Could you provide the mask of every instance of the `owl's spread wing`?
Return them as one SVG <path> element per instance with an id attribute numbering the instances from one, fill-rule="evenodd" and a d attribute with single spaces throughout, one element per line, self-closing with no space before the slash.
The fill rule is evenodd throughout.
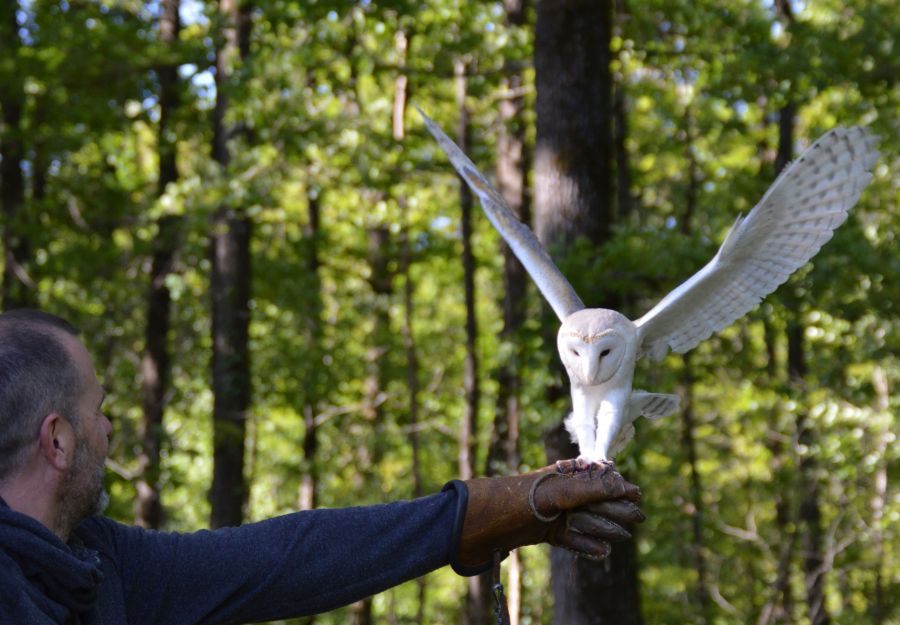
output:
<path id="1" fill-rule="evenodd" d="M 534 281 L 541 292 L 561 321 L 573 313 L 586 308 L 570 284 L 555 265 L 531 230 L 519 221 L 498 192 L 456 144 L 420 109 L 416 107 L 427 127 L 445 153 L 456 170 L 478 197 L 488 218 L 507 243 Z"/>
<path id="2" fill-rule="evenodd" d="M 670 348 L 677 353 L 686 352 L 715 332 L 724 328 L 751 310 L 815 254 L 845 219 L 871 177 L 869 171 L 876 162 L 878 137 L 859 127 L 833 129 L 821 137 L 779 176 L 761 200 L 744 219 L 739 217 L 714 258 L 694 276 L 671 292 L 651 310 L 637 321 L 641 352 L 661 359 Z"/>

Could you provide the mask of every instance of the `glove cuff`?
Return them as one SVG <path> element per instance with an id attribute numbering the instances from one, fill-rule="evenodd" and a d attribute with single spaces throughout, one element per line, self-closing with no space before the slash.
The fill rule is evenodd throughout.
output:
<path id="1" fill-rule="evenodd" d="M 457 495 L 457 504 L 451 539 L 449 562 L 453 570 L 459 575 L 468 577 L 477 575 L 492 569 L 493 563 L 489 561 L 481 565 L 463 565 L 458 560 L 464 522 L 468 505 L 469 494 L 467 485 L 462 480 L 452 480 L 444 485 L 440 492 L 454 490 Z"/>

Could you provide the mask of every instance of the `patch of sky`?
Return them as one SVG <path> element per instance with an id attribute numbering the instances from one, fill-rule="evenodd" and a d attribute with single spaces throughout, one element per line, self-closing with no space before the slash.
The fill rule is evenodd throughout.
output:
<path id="1" fill-rule="evenodd" d="M 449 217 L 445 216 L 437 216 L 431 221 L 430 228 L 437 230 L 442 230 L 447 228 L 454 222 Z"/>
<path id="2" fill-rule="evenodd" d="M 182 0 L 179 13 L 182 23 L 186 25 L 195 24 L 208 24 L 209 21 L 207 16 L 204 12 L 204 7 L 203 3 L 197 0 Z"/>

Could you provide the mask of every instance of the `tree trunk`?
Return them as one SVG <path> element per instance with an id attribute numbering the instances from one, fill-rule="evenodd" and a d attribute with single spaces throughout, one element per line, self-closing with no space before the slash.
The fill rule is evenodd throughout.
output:
<path id="1" fill-rule="evenodd" d="M 403 212 L 403 222 L 401 236 L 401 272 L 404 277 L 402 335 L 407 363 L 406 368 L 409 409 L 409 437 L 412 457 L 413 497 L 417 498 L 423 495 L 420 455 L 419 422 L 419 364 L 413 327 L 414 311 L 414 285 L 411 272 L 412 256 L 410 245 L 409 218 L 408 204 L 405 197 L 399 197 L 398 203 Z M 395 79 L 392 131 L 394 141 L 402 141 L 405 135 L 404 126 L 408 92 L 408 77 L 401 73 Z M 425 619 L 427 592 L 427 584 L 425 575 L 416 579 L 417 597 L 415 623 L 422 625 Z M 406 64 L 408 41 L 405 31 L 399 29 L 395 37 L 395 46 L 402 65 Z"/>
<path id="2" fill-rule="evenodd" d="M 363 386 L 363 407 L 360 415 L 371 425 L 372 435 L 362 440 L 357 448 L 358 465 L 357 484 L 360 489 L 379 488 L 375 483 L 377 466 L 383 456 L 384 450 L 383 432 L 385 416 L 383 406 L 383 399 L 388 380 L 385 358 L 391 349 L 390 336 L 390 299 L 393 289 L 393 275 L 390 268 L 391 256 L 391 239 L 389 227 L 385 225 L 376 225 L 369 229 L 368 260 L 370 271 L 369 282 L 374 301 L 373 324 L 366 356 L 366 376 Z M 351 625 L 369 625 L 373 622 L 372 607 L 372 598 L 368 597 L 352 604 L 349 609 Z"/>
<path id="3" fill-rule="evenodd" d="M 596 247 L 607 241 L 611 232 L 614 210 L 611 179 L 613 154 L 611 128 L 612 106 L 612 80 L 609 69 L 612 13 L 610 1 L 545 0 L 538 3 L 535 42 L 535 63 L 537 90 L 537 142 L 535 154 L 535 228 L 539 238 L 564 267 L 568 259 L 564 252 L 577 237 L 584 237 Z M 614 623 L 618 625 L 641 624 L 635 541 L 615 545 L 610 559 L 600 564 L 577 558 L 565 550 L 553 549 L 551 557 L 555 622 L 570 625 Z M 548 461 L 578 455 L 560 426 L 547 439 Z M 614 307 L 616 302 L 588 302 Z M 599 276 L 590 276 L 593 283 L 601 281 Z"/>
<path id="4" fill-rule="evenodd" d="M 636 540 L 614 544 L 609 558 L 599 563 L 578 557 L 568 550 L 557 548 L 551 548 L 552 589 L 554 598 L 553 623 L 569 625 L 604 625 L 641 624 L 637 555 Z M 548 461 L 552 463 L 559 459 L 571 458 L 577 455 L 577 449 L 563 428 L 556 428 L 545 439 Z"/>
<path id="5" fill-rule="evenodd" d="M 317 374 L 322 358 L 322 297 L 319 273 L 320 268 L 319 243 L 321 238 L 320 225 L 320 198 L 317 190 L 307 190 L 308 220 L 304 234 L 306 246 L 306 275 L 312 278 L 311 297 L 314 302 L 304 320 L 306 329 L 305 340 L 310 358 L 314 360 L 313 376 L 303 387 L 302 411 L 304 420 L 304 433 L 302 442 L 303 454 L 303 472 L 301 476 L 298 503 L 301 510 L 316 509 L 318 500 L 318 475 L 316 459 L 318 448 L 318 432 L 316 420 L 320 402 L 318 394 L 322 386 Z"/>
<path id="6" fill-rule="evenodd" d="M 586 2 L 582 0 L 542 0 L 537 3 L 535 50 L 537 133 L 535 155 L 535 179 L 536 235 L 553 252 L 580 236 L 596 243 L 605 242 L 609 237 L 613 221 L 611 116 L 612 110 L 612 80 L 609 68 L 612 12 L 609 0 Z"/>
<path id="7" fill-rule="evenodd" d="M 791 623 L 794 603 L 790 584 L 795 538 L 790 504 L 791 496 L 784 490 L 791 482 L 787 451 L 783 442 L 786 435 L 776 430 L 768 437 L 767 446 L 772 457 L 772 466 L 776 488 L 773 494 L 775 510 L 775 536 L 777 540 L 774 545 L 777 549 L 778 557 L 775 581 L 770 598 L 764 606 L 757 621 L 757 625 L 787 625 Z M 767 357 L 766 371 L 768 379 L 774 381 L 778 379 L 776 333 L 770 321 L 764 320 L 764 328 Z M 773 429 L 778 422 L 777 414 L 773 414 Z"/>
<path id="8" fill-rule="evenodd" d="M 886 452 L 888 445 L 892 438 L 891 429 L 892 420 L 889 416 L 890 404 L 890 395 L 887 375 L 881 366 L 876 366 L 873 372 L 873 384 L 876 394 L 875 408 L 884 423 L 877 437 L 875 451 L 878 459 L 875 471 L 874 492 L 871 502 L 872 547 L 874 554 L 875 577 L 872 604 L 870 609 L 873 625 L 882 625 L 888 615 L 888 603 L 885 593 L 884 567 L 885 561 L 885 539 L 883 527 L 885 507 L 887 499 L 888 481 Z"/>
<path id="9" fill-rule="evenodd" d="M 25 184 L 23 166 L 25 155 L 24 132 L 22 121 L 25 100 L 24 79 L 18 72 L 14 71 L 5 77 L 5 87 L 0 95 L 0 106 L 3 118 L 2 133 L 0 137 L 0 205 L 4 221 L 3 236 L 4 259 L 2 281 L 0 288 L 3 309 L 31 306 L 34 302 L 33 283 L 27 272 L 26 267 L 30 251 L 28 243 L 27 222 L 24 208 L 25 200 Z M 0 56 L 12 60 L 14 69 L 21 45 L 16 15 L 19 8 L 19 2 L 9 0 L 0 4 Z"/>
<path id="10" fill-rule="evenodd" d="M 464 384 L 465 404 L 459 439 L 459 478 L 465 480 L 474 478 L 477 448 L 477 421 L 480 398 L 480 391 L 478 375 L 477 324 L 475 305 L 475 287 L 474 283 L 475 263 L 472 247 L 472 219 L 473 197 L 466 183 L 460 178 L 461 235 L 465 309 L 466 313 L 466 331 L 464 373 Z M 489 585 L 485 584 L 483 575 L 467 578 L 468 589 L 462 623 L 466 625 L 481 625 L 489 616 Z M 459 112 L 459 120 L 457 130 L 457 143 L 463 151 L 469 153 L 469 115 L 465 100 L 467 92 L 466 65 L 460 58 L 454 62 L 457 108 Z"/>
<path id="11" fill-rule="evenodd" d="M 160 218 L 151 264 L 150 283 L 147 298 L 147 318 L 145 332 L 145 346 L 141 364 L 142 378 L 142 402 L 143 416 L 139 432 L 142 447 L 138 457 L 137 497 L 135 503 L 135 522 L 142 527 L 160 528 L 163 512 L 160 499 L 160 451 L 162 442 L 164 409 L 169 388 L 169 354 L 167 342 L 170 326 L 170 292 L 165 280 L 171 271 L 181 219 L 171 215 Z M 171 64 L 159 67 L 160 93 L 160 116 L 158 134 L 159 167 L 157 189 L 157 196 L 164 194 L 168 184 L 177 180 L 177 150 L 172 119 L 178 104 L 178 86 L 177 65 Z M 162 1 L 159 38 L 163 48 L 170 48 L 177 43 L 180 28 L 179 11 L 180 0 Z"/>
<path id="12" fill-rule="evenodd" d="M 697 574 L 697 579 L 693 594 L 693 601 L 699 610 L 702 624 L 711 622 L 711 607 L 707 573 L 707 567 L 703 543 L 703 488 L 698 468 L 695 432 L 694 391 L 694 379 L 691 352 L 683 355 L 681 424 L 682 428 L 682 447 L 688 464 L 690 505 L 688 513 L 691 521 L 691 539 L 690 550 L 694 568 Z M 691 106 L 687 104 L 685 112 L 686 159 L 688 164 L 688 183 L 685 195 L 685 209 L 681 221 L 681 233 L 687 237 L 692 233 L 694 215 L 696 211 L 700 182 L 697 162 L 694 150 L 694 124 Z"/>
<path id="13" fill-rule="evenodd" d="M 464 294 L 466 314 L 466 350 L 464 372 L 465 408 L 459 447 L 460 478 L 465 480 L 474 477 L 476 446 L 477 422 L 480 394 L 478 375 L 478 361 L 476 349 L 477 331 L 474 278 L 475 262 L 472 247 L 472 218 L 473 198 L 468 186 L 460 179 L 460 187 L 462 258 L 464 274 Z M 462 151 L 469 152 L 469 124 L 468 111 L 465 103 L 466 93 L 466 66 L 461 60 L 457 60 L 454 65 L 456 86 L 456 99 L 459 115 L 457 141 Z"/>
<path id="14" fill-rule="evenodd" d="M 213 480 L 210 494 L 212 528 L 241 524 L 246 493 L 244 470 L 244 451 L 247 413 L 250 399 L 250 369 L 248 345 L 250 281 L 251 277 L 250 256 L 251 222 L 240 207 L 220 206 L 212 218 L 212 305 L 214 428 L 214 457 Z M 229 131 L 224 119 L 228 108 L 227 90 L 236 56 L 245 59 L 249 51 L 250 3 L 237 4 L 236 0 L 220 0 L 219 8 L 224 21 L 224 30 L 216 55 L 216 102 L 213 114 L 213 158 L 225 170 L 230 160 L 227 142 Z"/>
<path id="15" fill-rule="evenodd" d="M 807 609 L 811 625 L 827 625 L 830 621 L 825 604 L 824 588 L 825 562 L 823 551 L 823 536 L 816 459 L 811 450 L 814 445 L 814 433 L 809 424 L 809 416 L 805 408 L 799 407 L 796 417 L 796 427 L 800 450 L 799 470 L 800 502 L 798 522 L 802 529 L 801 542 Z M 795 298 L 791 298 L 787 330 L 788 352 L 788 377 L 794 393 L 804 392 L 807 370 L 804 340 L 805 330 L 799 303 Z M 777 173 L 790 162 L 793 150 L 793 135 L 796 110 L 794 103 L 790 102 L 779 112 L 779 145 L 775 165 Z"/>
<path id="16" fill-rule="evenodd" d="M 496 373 L 498 387 L 496 408 L 491 440 L 485 464 L 485 476 L 514 474 L 519 468 L 519 432 L 521 391 L 520 334 L 525 318 L 526 272 L 505 241 L 500 243 L 504 261 L 503 327 L 501 331 L 501 341 L 511 346 L 509 358 L 500 364 Z M 506 94 L 499 104 L 501 125 L 497 148 L 497 187 L 507 204 L 520 220 L 527 224 L 531 221 L 526 173 L 529 159 L 525 138 L 524 103 L 523 92 L 524 80 L 521 69 L 516 66 L 508 66 L 505 71 L 503 89 Z M 506 593 L 511 625 L 518 625 L 520 620 L 522 564 L 517 551 L 513 551 L 505 562 L 508 575 Z M 523 0 L 506 0 L 505 5 L 507 23 L 512 26 L 522 26 L 525 22 L 525 4 Z M 482 593 L 488 596 L 493 576 L 488 571 L 481 576 Z"/>

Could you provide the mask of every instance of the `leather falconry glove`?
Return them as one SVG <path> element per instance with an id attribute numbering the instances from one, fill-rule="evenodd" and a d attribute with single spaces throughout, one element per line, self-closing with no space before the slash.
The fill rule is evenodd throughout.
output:
<path id="1" fill-rule="evenodd" d="M 631 535 L 622 525 L 643 521 L 645 517 L 636 505 L 640 498 L 640 488 L 628 482 L 608 463 L 592 470 L 570 474 L 561 474 L 553 467 L 522 475 L 477 479 L 455 484 L 464 484 L 469 494 L 459 542 L 452 565 L 458 573 L 469 575 L 481 572 L 491 565 L 494 551 L 505 554 L 516 547 L 544 542 L 568 549 L 582 556 L 594 559 L 604 559 L 610 552 L 610 542 L 629 539 Z"/>

